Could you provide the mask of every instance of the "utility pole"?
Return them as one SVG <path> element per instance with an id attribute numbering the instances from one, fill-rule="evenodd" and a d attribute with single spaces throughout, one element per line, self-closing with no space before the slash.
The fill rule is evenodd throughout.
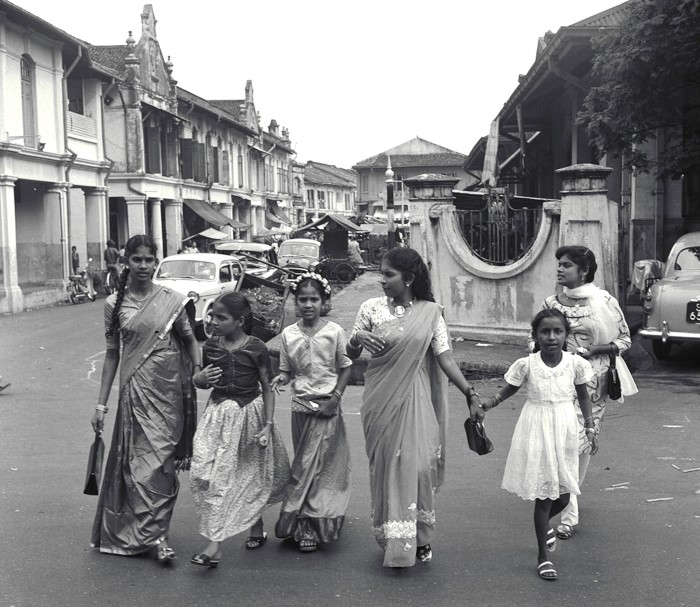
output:
<path id="1" fill-rule="evenodd" d="M 387 243 L 387 250 L 393 249 L 395 245 L 394 203 L 394 183 L 393 179 L 394 175 L 391 165 L 390 157 L 388 155 L 387 160 L 387 169 L 385 173 L 386 181 L 387 218 L 387 234 L 388 238 Z"/>

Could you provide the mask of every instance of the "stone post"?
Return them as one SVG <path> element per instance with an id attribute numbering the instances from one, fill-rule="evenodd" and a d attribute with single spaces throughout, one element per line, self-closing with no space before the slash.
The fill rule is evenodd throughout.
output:
<path id="1" fill-rule="evenodd" d="M 23 311 L 23 295 L 18 283 L 17 248 L 14 187 L 17 178 L 4 175 L 0 175 L 0 312 L 17 313 Z"/>
<path id="2" fill-rule="evenodd" d="M 146 200 L 143 196 L 125 197 L 125 201 L 127 208 L 127 214 L 128 238 L 138 234 L 147 234 L 146 209 Z"/>
<path id="3" fill-rule="evenodd" d="M 230 219 L 234 219 L 233 212 L 233 203 L 229 202 L 221 202 L 220 205 L 220 210 L 223 215 Z M 223 227 L 223 231 L 227 234 L 230 239 L 234 239 L 236 237 L 234 234 L 234 228 L 228 225 Z"/>
<path id="4" fill-rule="evenodd" d="M 618 203 L 608 200 L 607 194 L 606 179 L 613 169 L 592 164 L 577 164 L 554 171 L 562 178 L 561 205 L 561 216 L 559 246 L 568 245 L 579 245 L 588 247 L 595 255 L 598 267 L 594 281 L 596 285 L 608 291 L 619 300 L 618 277 Z"/>
<path id="5" fill-rule="evenodd" d="M 70 258 L 68 244 L 67 191 L 69 184 L 65 183 L 54 183 L 45 190 L 43 198 L 44 206 L 44 240 L 46 248 L 46 285 L 63 285 L 63 281 L 67 279 L 70 272 L 69 268 Z"/>
<path id="6" fill-rule="evenodd" d="M 93 267 L 99 268 L 102 267 L 102 258 L 108 236 L 108 188 L 104 187 L 95 187 L 91 188 L 84 188 L 85 204 L 87 257 L 93 259 Z M 84 265 L 87 266 L 87 259 Z"/>
<path id="7" fill-rule="evenodd" d="M 149 200 L 151 208 L 151 234 L 158 251 L 158 257 L 161 259 L 166 256 L 165 254 L 163 238 L 162 213 L 161 198 L 150 198 Z"/>
<path id="8" fill-rule="evenodd" d="M 165 200 L 165 242 L 166 249 L 164 256 L 176 254 L 182 243 L 182 201 L 178 200 Z"/>

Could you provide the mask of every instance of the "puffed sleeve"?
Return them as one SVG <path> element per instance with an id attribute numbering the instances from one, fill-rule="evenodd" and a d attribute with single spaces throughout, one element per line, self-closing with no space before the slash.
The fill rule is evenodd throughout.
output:
<path id="1" fill-rule="evenodd" d="M 512 386 L 521 386 L 527 379 L 529 372 L 529 362 L 528 358 L 520 358 L 514 362 L 504 376 L 505 381 Z"/>
<path id="2" fill-rule="evenodd" d="M 611 295 L 609 295 L 606 302 L 616 320 L 617 336 L 611 340 L 619 349 L 620 352 L 627 350 L 631 347 L 631 337 L 629 328 L 627 324 L 623 313 L 616 299 Z"/>
<path id="3" fill-rule="evenodd" d="M 109 350 L 114 349 L 119 350 L 119 327 L 116 328 L 111 336 L 108 335 L 112 322 L 112 316 L 114 308 L 115 300 L 113 297 L 109 297 L 105 302 L 104 309 L 104 318 L 106 341 L 106 349 Z"/>
<path id="4" fill-rule="evenodd" d="M 372 326 L 370 308 L 370 302 L 365 300 L 361 305 L 351 332 L 351 337 L 359 331 L 372 331 Z"/>
<path id="5" fill-rule="evenodd" d="M 440 315 L 431 341 L 431 346 L 434 354 L 437 356 L 452 349 L 451 348 L 448 329 L 443 317 Z"/>
<path id="6" fill-rule="evenodd" d="M 574 356 L 575 375 L 574 382 L 575 385 L 587 384 L 594 376 L 594 372 L 589 361 L 579 356 Z"/>
<path id="7" fill-rule="evenodd" d="M 353 363 L 347 355 L 346 350 L 347 342 L 345 332 L 338 324 L 336 331 L 336 365 L 338 369 L 346 368 L 352 366 Z"/>
<path id="8" fill-rule="evenodd" d="M 279 368 L 281 372 L 290 373 L 292 370 L 292 364 L 289 355 L 288 332 L 286 327 L 281 334 L 279 353 L 280 360 L 279 361 Z"/>

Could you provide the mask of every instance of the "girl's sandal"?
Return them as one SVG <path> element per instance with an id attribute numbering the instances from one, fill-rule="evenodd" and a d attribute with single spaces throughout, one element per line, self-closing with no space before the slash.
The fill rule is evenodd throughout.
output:
<path id="1" fill-rule="evenodd" d="M 267 532 L 263 531 L 263 535 L 260 537 L 247 537 L 245 544 L 246 549 L 251 550 L 259 549 L 263 547 L 267 541 Z"/>
<path id="2" fill-rule="evenodd" d="M 161 538 L 155 542 L 157 551 L 157 560 L 162 564 L 168 564 L 174 560 L 175 560 L 176 556 L 174 551 L 171 547 L 162 545 L 166 540 L 166 538 Z"/>
<path id="3" fill-rule="evenodd" d="M 299 543 L 299 550 L 302 552 L 312 552 L 317 550 L 318 545 L 315 541 L 311 540 L 302 539 Z"/>
<path id="4" fill-rule="evenodd" d="M 574 532 L 574 527 L 570 525 L 561 523 L 557 528 L 556 534 L 559 539 L 566 540 L 571 538 Z"/>
<path id="5" fill-rule="evenodd" d="M 558 578 L 558 574 L 551 561 L 545 561 L 540 563 L 537 568 L 539 577 L 545 580 L 549 581 L 553 581 Z"/>
<path id="6" fill-rule="evenodd" d="M 426 545 L 418 547 L 416 553 L 416 558 L 423 563 L 427 563 L 431 561 L 432 557 L 432 550 L 430 544 L 426 544 Z"/>
<path id="7" fill-rule="evenodd" d="M 547 534 L 546 544 L 546 548 L 547 552 L 554 552 L 556 548 L 557 536 L 555 533 L 554 529 L 550 529 Z"/>

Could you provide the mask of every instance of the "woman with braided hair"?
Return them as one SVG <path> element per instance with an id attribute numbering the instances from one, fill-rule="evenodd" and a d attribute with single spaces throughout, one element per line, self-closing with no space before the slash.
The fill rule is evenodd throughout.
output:
<path id="1" fill-rule="evenodd" d="M 189 299 L 152 282 L 157 260 L 157 247 L 148 235 L 136 235 L 129 239 L 125 248 L 126 266 L 121 275 L 117 292 L 108 297 L 105 304 L 106 350 L 98 402 L 92 422 L 95 432 L 102 432 L 109 394 L 119 368 L 120 373 L 118 405 L 111 444 L 92 532 L 92 545 L 102 552 L 123 555 L 134 555 L 156 548 L 158 561 L 167 564 L 176 557 L 167 540 L 170 521 L 179 489 L 177 470 L 189 468 L 196 413 L 192 378 L 193 370 L 201 369 L 200 351 L 185 310 Z"/>

